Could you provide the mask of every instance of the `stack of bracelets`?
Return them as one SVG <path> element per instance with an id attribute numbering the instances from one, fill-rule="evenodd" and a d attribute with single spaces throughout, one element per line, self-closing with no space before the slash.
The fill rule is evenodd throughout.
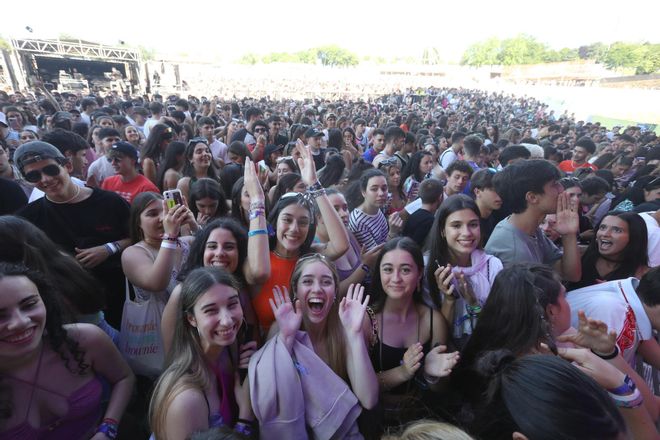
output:
<path id="1" fill-rule="evenodd" d="M 250 203 L 249 214 L 249 222 L 260 217 L 265 217 L 265 204 L 263 200 L 259 200 Z M 252 237 L 258 235 L 267 235 L 268 231 L 265 229 L 255 229 L 248 232 L 248 237 Z"/>
<path id="2" fill-rule="evenodd" d="M 97 429 L 96 433 L 103 433 L 107 437 L 112 440 L 116 439 L 118 432 L 118 425 L 119 425 L 118 421 L 110 418 L 104 418 L 102 422 Z"/>
<path id="3" fill-rule="evenodd" d="M 103 245 L 104 247 L 108 252 L 110 256 L 115 254 L 121 250 L 121 247 L 118 242 L 110 242 Z"/>
<path id="4" fill-rule="evenodd" d="M 309 186 L 308 189 L 309 194 L 315 199 L 320 196 L 326 195 L 326 190 L 318 180 L 315 184 Z"/>
<path id="5" fill-rule="evenodd" d="M 164 234 L 162 238 L 161 244 L 160 248 L 172 249 L 176 249 L 181 246 L 180 242 L 178 238 L 179 237 L 171 236 L 167 235 L 169 234 Z"/>
<path id="6" fill-rule="evenodd" d="M 616 388 L 607 390 L 610 397 L 613 400 L 617 407 L 630 409 L 640 407 L 643 403 L 643 396 L 631 378 L 626 373 L 623 384 Z M 592 350 L 594 354 L 605 360 L 610 360 L 616 358 L 619 353 L 619 348 L 615 345 L 614 350 L 611 354 L 603 355 Z"/>

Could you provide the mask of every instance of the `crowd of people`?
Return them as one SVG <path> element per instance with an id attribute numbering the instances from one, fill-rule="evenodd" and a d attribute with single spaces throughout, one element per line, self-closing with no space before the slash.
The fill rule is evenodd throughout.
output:
<path id="1" fill-rule="evenodd" d="M 658 439 L 660 350 L 656 333 L 660 324 L 660 138 L 637 127 L 607 127 L 556 114 L 534 99 L 458 88 L 397 92 L 367 101 L 197 97 L 52 94 L 42 87 L 29 93 L 0 94 L 0 439 L 379 439 Z"/>

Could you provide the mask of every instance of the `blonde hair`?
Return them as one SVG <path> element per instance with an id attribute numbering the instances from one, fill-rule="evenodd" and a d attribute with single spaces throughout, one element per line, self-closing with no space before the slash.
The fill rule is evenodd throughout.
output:
<path id="1" fill-rule="evenodd" d="M 325 326 L 329 367 L 340 377 L 345 381 L 348 382 L 346 347 L 346 343 L 342 326 L 339 317 L 339 303 L 342 298 L 338 298 L 339 288 L 339 278 L 333 263 L 321 254 L 316 253 L 307 255 L 299 259 L 292 273 L 291 280 L 291 290 L 292 302 L 297 296 L 297 285 L 302 275 L 303 269 L 309 264 L 317 262 L 323 263 L 331 271 L 335 287 L 335 298 L 327 317 Z M 307 317 L 303 314 L 303 319 L 302 328 L 306 327 Z"/>
<path id="2" fill-rule="evenodd" d="M 472 437 L 459 428 L 450 424 L 426 419 L 423 419 L 407 425 L 401 433 L 397 435 L 389 435 L 383 438 L 383 440 L 473 440 Z"/>

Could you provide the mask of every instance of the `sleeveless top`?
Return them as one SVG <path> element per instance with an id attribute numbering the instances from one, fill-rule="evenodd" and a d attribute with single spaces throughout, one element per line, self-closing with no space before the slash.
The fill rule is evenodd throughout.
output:
<path id="1" fill-rule="evenodd" d="M 142 302 L 149 300 L 154 294 L 157 298 L 162 299 L 164 303 L 166 303 L 171 293 L 178 283 L 177 279 L 179 271 L 183 263 L 188 257 L 190 247 L 188 243 L 184 241 L 181 241 L 181 245 L 182 251 L 179 262 L 178 267 L 173 267 L 170 276 L 170 280 L 167 287 L 162 291 L 158 292 L 154 292 L 138 287 L 131 283 L 134 289 L 137 301 Z M 136 243 L 134 246 L 141 248 L 150 256 L 153 262 L 155 262 L 158 252 L 141 243 Z"/>
<path id="2" fill-rule="evenodd" d="M 32 387 L 28 407 L 23 422 L 7 430 L 0 433 L 0 440 L 35 440 L 88 439 L 93 435 L 102 414 L 101 409 L 102 384 L 98 377 L 94 376 L 90 381 L 71 393 L 68 397 L 36 383 L 39 377 L 44 349 L 42 349 L 39 359 L 36 373 L 33 381 L 31 382 L 9 376 L 3 376 L 4 378 L 25 384 Z M 33 402 L 34 393 L 37 389 L 66 399 L 68 406 L 66 414 L 51 420 L 39 427 L 34 427 L 29 423 L 28 418 Z"/>
<path id="3" fill-rule="evenodd" d="M 398 367 L 402 364 L 403 356 L 409 347 L 392 347 L 382 342 L 381 336 L 377 336 L 377 343 L 373 350 L 369 354 L 376 373 Z M 430 318 L 430 335 L 429 340 L 422 344 L 422 350 L 425 355 L 432 349 L 431 345 L 433 337 L 433 311 L 429 306 Z M 402 393 L 407 390 L 407 382 L 393 388 L 389 392 L 396 394 Z M 383 315 L 381 311 L 381 317 L 380 334 L 383 335 Z M 417 340 L 419 340 L 420 330 L 420 322 L 418 319 L 417 334 Z M 424 359 L 423 357 L 421 363 L 423 368 Z"/>
<path id="4" fill-rule="evenodd" d="M 299 258 L 292 258 L 288 259 L 277 256 L 274 251 L 270 251 L 270 256 L 271 274 L 268 280 L 262 287 L 260 291 L 252 300 L 252 304 L 261 328 L 262 334 L 266 334 L 275 319 L 269 303 L 269 299 L 273 298 L 273 286 L 283 286 L 290 290 L 290 281 L 292 273 Z"/>

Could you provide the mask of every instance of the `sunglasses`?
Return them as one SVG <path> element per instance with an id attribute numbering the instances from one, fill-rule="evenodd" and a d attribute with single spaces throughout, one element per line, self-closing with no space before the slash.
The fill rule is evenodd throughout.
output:
<path id="1" fill-rule="evenodd" d="M 395 157 L 390 157 L 392 158 L 385 159 L 381 161 L 378 165 L 378 167 L 379 169 L 383 167 L 389 167 L 394 165 L 398 165 L 398 159 Z"/>
<path id="2" fill-rule="evenodd" d="M 42 173 L 46 175 L 51 177 L 55 177 L 59 175 L 61 171 L 59 165 L 51 164 L 44 167 L 40 170 L 34 170 L 29 172 L 25 174 L 25 180 L 31 183 L 36 183 L 42 180 Z"/>
<path id="3" fill-rule="evenodd" d="M 256 128 L 255 127 L 254 132 L 257 133 L 265 132 L 267 130 L 264 128 L 259 127 L 261 128 Z"/>
<path id="4" fill-rule="evenodd" d="M 295 159 L 291 156 L 285 156 L 278 158 L 276 162 L 278 164 L 288 160 L 292 160 Z"/>

